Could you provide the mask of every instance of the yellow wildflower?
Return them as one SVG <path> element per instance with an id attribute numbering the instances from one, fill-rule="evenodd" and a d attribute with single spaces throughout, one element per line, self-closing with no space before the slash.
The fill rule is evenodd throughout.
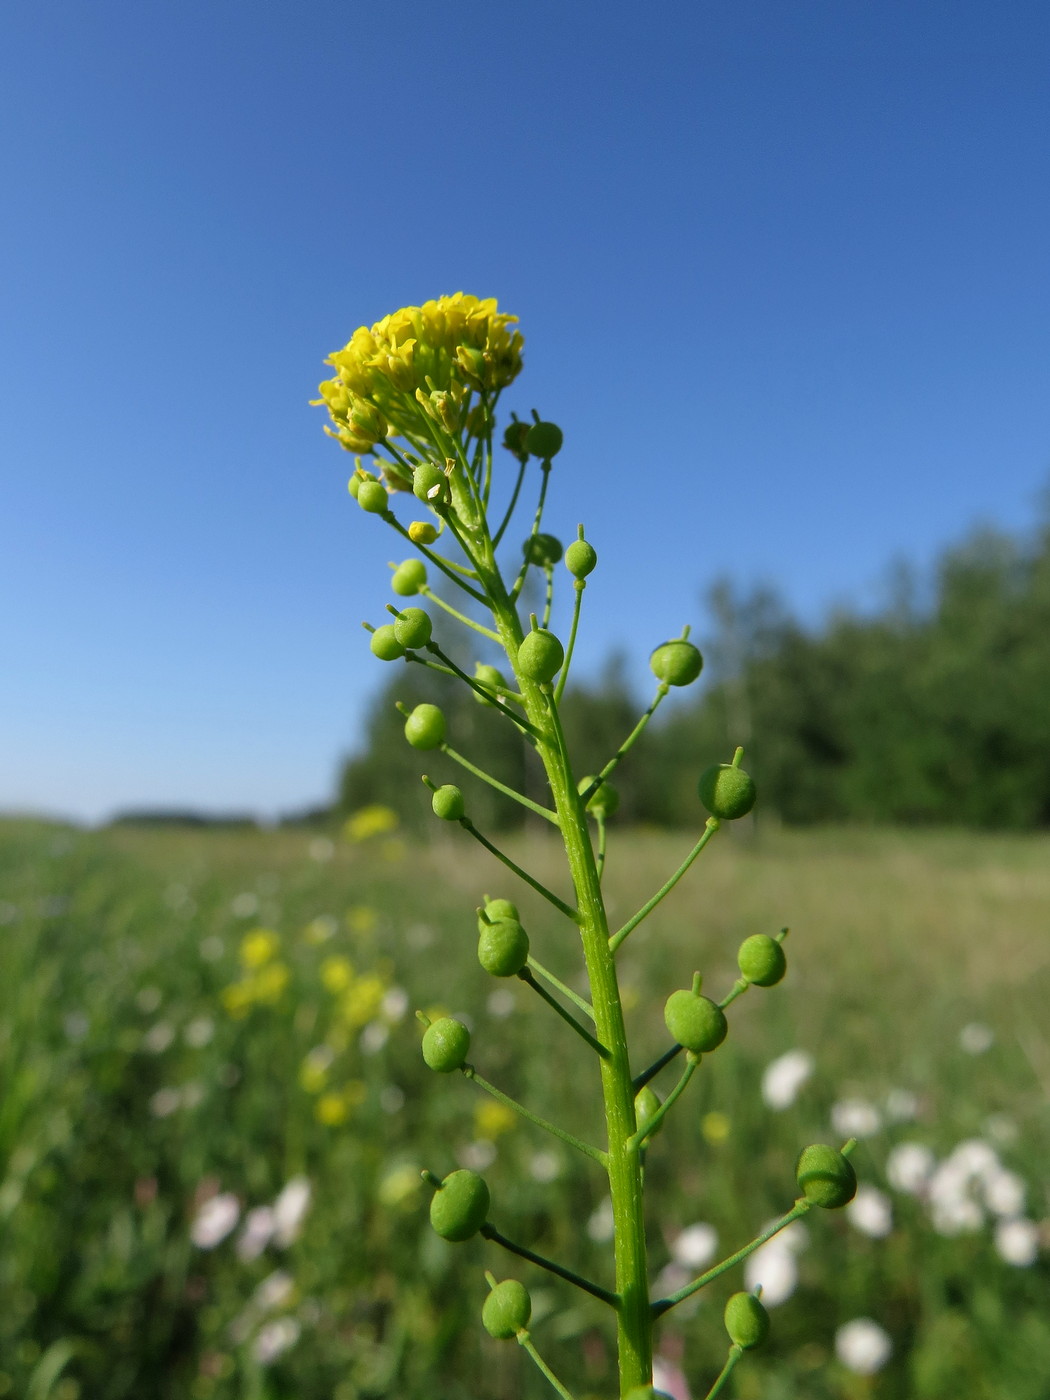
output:
<path id="1" fill-rule="evenodd" d="M 350 815 L 344 824 L 343 834 L 350 843 L 359 843 L 373 836 L 387 834 L 398 828 L 398 816 L 390 807 L 379 804 L 373 804 L 360 809 Z"/>
<path id="2" fill-rule="evenodd" d="M 387 1207 L 406 1207 L 412 1204 L 421 1186 L 419 1167 L 411 1164 L 401 1164 L 388 1171 L 379 1182 L 377 1193 L 380 1203 Z"/>
<path id="3" fill-rule="evenodd" d="M 343 991 L 350 985 L 354 971 L 353 966 L 347 958 L 341 955 L 332 955 L 323 960 L 320 967 L 320 973 L 322 984 L 331 994 L 337 994 Z"/>
<path id="4" fill-rule="evenodd" d="M 256 973 L 251 983 L 255 999 L 262 1003 L 273 1004 L 278 1000 L 290 981 L 290 969 L 284 963 L 276 962 L 265 966 Z"/>
<path id="5" fill-rule="evenodd" d="M 710 1144 L 720 1144 L 726 1141 L 731 1131 L 731 1122 L 727 1115 L 719 1111 L 710 1111 L 701 1118 L 701 1133 Z"/>
<path id="6" fill-rule="evenodd" d="M 345 1123 L 349 1115 L 350 1110 L 343 1096 L 336 1092 L 329 1092 L 322 1095 L 317 1101 L 315 1108 L 315 1115 L 320 1122 L 328 1126 L 337 1126 Z"/>
<path id="7" fill-rule="evenodd" d="M 480 1139 L 493 1141 L 516 1124 L 515 1112 L 499 1101 L 485 1100 L 477 1105 L 474 1116 L 476 1137 Z"/>
<path id="8" fill-rule="evenodd" d="M 224 1008 L 229 1016 L 234 1019 L 243 1019 L 248 1013 L 254 999 L 254 995 L 251 984 L 245 981 L 241 981 L 229 985 L 223 989 L 220 995 Z"/>
<path id="9" fill-rule="evenodd" d="M 368 934 L 375 928 L 377 921 L 377 914 L 375 910 L 367 906 L 354 906 L 346 912 L 346 923 L 349 930 L 356 934 Z"/>
<path id="10" fill-rule="evenodd" d="M 277 953 L 280 945 L 278 935 L 271 930 L 264 928 L 256 928 L 245 934 L 240 943 L 240 958 L 243 965 L 249 969 L 258 968 L 270 961 Z"/>
<path id="11" fill-rule="evenodd" d="M 308 1094 L 319 1094 L 327 1085 L 329 1069 L 334 1058 L 333 1050 L 325 1045 L 313 1047 L 305 1057 L 300 1067 L 299 1076 L 300 1085 Z"/>
<path id="12" fill-rule="evenodd" d="M 351 1027 L 363 1026 L 372 1019 L 380 1009 L 386 990 L 386 984 L 381 978 L 374 975 L 368 975 L 355 979 L 343 996 L 340 1008 L 343 1019 Z"/>

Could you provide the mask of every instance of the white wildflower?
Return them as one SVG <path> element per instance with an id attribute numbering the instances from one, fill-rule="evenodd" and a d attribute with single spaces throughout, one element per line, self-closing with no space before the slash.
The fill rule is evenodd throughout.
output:
<path id="1" fill-rule="evenodd" d="M 974 1056 L 980 1055 L 988 1051 L 994 1043 L 995 1035 L 991 1028 L 984 1024 L 975 1021 L 964 1026 L 959 1034 L 959 1045 L 967 1053 Z"/>
<path id="2" fill-rule="evenodd" d="M 157 1022 L 143 1037 L 142 1045 L 145 1050 L 154 1054 L 161 1054 L 170 1047 L 175 1037 L 175 1030 L 168 1022 Z"/>
<path id="3" fill-rule="evenodd" d="M 164 1087 L 152 1095 L 149 1101 L 150 1112 L 157 1118 L 165 1118 L 175 1112 L 183 1101 L 179 1089 L 172 1087 Z"/>
<path id="4" fill-rule="evenodd" d="M 183 1034 L 186 1044 L 193 1048 L 202 1048 L 209 1044 L 214 1034 L 215 1024 L 210 1017 L 198 1017 L 188 1023 Z"/>
<path id="5" fill-rule="evenodd" d="M 605 1243 L 613 1239 L 614 1229 L 614 1218 L 612 1202 L 610 1197 L 606 1197 L 588 1219 L 586 1226 L 586 1231 L 590 1239 L 596 1243 Z"/>
<path id="6" fill-rule="evenodd" d="M 259 908 L 259 899 L 257 894 L 249 891 L 237 894 L 231 902 L 231 910 L 234 916 L 240 918 L 247 918 L 257 913 Z"/>
<path id="7" fill-rule="evenodd" d="M 985 1175 L 982 1180 L 984 1203 L 991 1214 L 1001 1218 L 1011 1218 L 1020 1216 L 1024 1210 L 1026 1197 L 1026 1184 L 1018 1174 L 1004 1168 L 1000 1168 Z"/>
<path id="8" fill-rule="evenodd" d="M 794 1103 L 802 1086 L 811 1075 L 815 1067 L 813 1057 L 805 1050 L 795 1049 L 783 1054 L 768 1065 L 762 1077 L 761 1086 L 762 1097 L 767 1106 L 774 1110 L 785 1110 Z"/>
<path id="9" fill-rule="evenodd" d="M 714 1226 L 703 1222 L 698 1222 L 687 1227 L 680 1232 L 671 1243 L 670 1252 L 675 1263 L 688 1269 L 700 1270 L 714 1258 L 718 1248 L 718 1234 Z"/>
<path id="10" fill-rule="evenodd" d="M 290 1274 L 283 1270 L 276 1270 L 266 1277 L 256 1288 L 253 1298 L 253 1304 L 263 1312 L 282 1307 L 290 1298 L 294 1289 L 294 1280 Z"/>
<path id="11" fill-rule="evenodd" d="M 200 1206 L 190 1228 L 190 1239 L 200 1249 L 212 1249 L 232 1232 L 239 1220 L 240 1208 L 237 1198 L 231 1193 L 223 1193 L 211 1197 Z"/>
<path id="12" fill-rule="evenodd" d="M 892 1342 L 887 1332 L 870 1318 L 857 1318 L 839 1328 L 835 1335 L 835 1351 L 840 1362 L 849 1370 L 860 1375 L 872 1375 L 884 1366 L 892 1354 Z"/>
<path id="13" fill-rule="evenodd" d="M 541 1184 L 547 1184 L 557 1179 L 562 1171 L 562 1160 L 556 1152 L 549 1150 L 540 1150 L 533 1154 L 529 1162 L 529 1172 L 533 1179 Z"/>
<path id="14" fill-rule="evenodd" d="M 379 1095 L 379 1103 L 382 1110 L 389 1115 L 393 1115 L 401 1111 L 406 1101 L 404 1092 L 399 1086 L 392 1084 L 383 1087 Z"/>
<path id="15" fill-rule="evenodd" d="M 1016 1267 L 1027 1267 L 1036 1262 L 1039 1249 L 1039 1230 L 1036 1224 L 1026 1219 L 1001 1220 L 995 1227 L 995 1247 L 1004 1261 Z"/>
<path id="16" fill-rule="evenodd" d="M 467 1144 L 460 1149 L 457 1154 L 457 1160 L 461 1166 L 475 1171 L 482 1172 L 492 1165 L 498 1155 L 498 1150 L 495 1143 L 488 1139 L 480 1139 Z"/>
<path id="17" fill-rule="evenodd" d="M 285 1316 L 275 1319 L 265 1324 L 256 1336 L 252 1349 L 256 1361 L 263 1365 L 268 1365 L 277 1359 L 297 1342 L 301 1334 L 301 1325 L 295 1318 Z"/>
<path id="18" fill-rule="evenodd" d="M 242 1231 L 235 1245 L 237 1255 L 243 1262 L 250 1262 L 259 1257 L 272 1237 L 275 1226 L 274 1214 L 269 1206 L 256 1207 L 247 1213 Z"/>
<path id="19" fill-rule="evenodd" d="M 489 1015 L 496 1019 L 504 1019 L 515 1011 L 516 1001 L 513 991 L 505 988 L 498 988 L 491 993 L 487 999 L 486 1006 Z"/>
<path id="20" fill-rule="evenodd" d="M 807 1244 L 808 1236 L 803 1226 L 794 1222 L 755 1251 L 749 1258 L 745 1266 L 745 1288 L 752 1292 L 761 1285 L 763 1305 L 773 1308 L 786 1301 L 794 1292 L 798 1282 L 798 1269 L 795 1257 Z"/>
<path id="21" fill-rule="evenodd" d="M 395 985 L 389 988 L 383 998 L 381 1005 L 382 1014 L 388 1021 L 396 1023 L 402 1020 L 408 1011 L 409 1003 L 408 994 L 404 988 Z"/>
<path id="22" fill-rule="evenodd" d="M 847 1207 L 847 1215 L 853 1225 L 863 1233 L 874 1239 L 882 1239 L 890 1233 L 893 1223 L 891 1202 L 889 1197 L 875 1186 L 863 1182 L 858 1188 L 853 1200 Z"/>
<path id="23" fill-rule="evenodd" d="M 878 1109 L 869 1101 L 859 1098 L 848 1098 L 836 1102 L 831 1109 L 831 1122 L 834 1129 L 841 1137 L 868 1137 L 878 1132 L 882 1125 L 882 1119 Z"/>
<path id="24" fill-rule="evenodd" d="M 924 1145 L 909 1140 L 898 1144 L 891 1149 L 886 1160 L 886 1176 L 891 1186 L 898 1191 L 916 1195 L 922 1193 L 936 1167 L 936 1160 L 932 1151 Z"/>
<path id="25" fill-rule="evenodd" d="M 899 1122 L 912 1121 L 918 1116 L 920 1104 L 918 1095 L 909 1090 L 901 1088 L 894 1088 L 887 1094 L 884 1107 L 887 1120 L 893 1122 Z"/>
<path id="26" fill-rule="evenodd" d="M 290 1179 L 273 1202 L 274 1228 L 274 1240 L 280 1247 L 287 1247 L 299 1237 L 311 1201 L 312 1189 L 309 1180 L 301 1175 Z"/>
<path id="27" fill-rule="evenodd" d="M 368 1055 L 374 1055 L 384 1048 L 389 1038 L 390 1031 L 388 1025 L 383 1021 L 375 1020 L 368 1023 L 362 1030 L 359 1043 L 363 1054 Z"/>

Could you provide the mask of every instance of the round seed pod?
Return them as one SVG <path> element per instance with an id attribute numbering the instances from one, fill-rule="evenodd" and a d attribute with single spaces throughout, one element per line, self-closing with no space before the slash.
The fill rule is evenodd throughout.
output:
<path id="1" fill-rule="evenodd" d="M 403 647 L 415 649 L 425 647 L 432 637 L 432 623 L 428 614 L 421 608 L 412 607 L 402 611 L 393 624 L 396 637 Z"/>
<path id="2" fill-rule="evenodd" d="M 447 497 L 448 483 L 443 469 L 434 463 L 424 462 L 415 468 L 413 475 L 413 492 L 417 498 L 431 505 L 443 504 Z"/>
<path id="3" fill-rule="evenodd" d="M 536 422 L 529 427 L 524 439 L 524 446 L 530 454 L 545 460 L 550 460 L 563 446 L 563 433 L 557 425 L 549 422 Z"/>
<path id="4" fill-rule="evenodd" d="M 724 1322 L 728 1335 L 733 1343 L 745 1349 L 750 1349 L 761 1345 L 769 1334 L 770 1322 L 768 1312 L 757 1297 L 748 1292 L 736 1292 L 727 1302 L 724 1312 Z"/>
<path id="5" fill-rule="evenodd" d="M 661 1106 L 661 1101 L 656 1092 L 646 1085 L 636 1094 L 634 1102 L 637 1126 L 639 1130 L 646 1128 Z M 662 1119 L 655 1132 L 659 1132 L 663 1127 Z"/>
<path id="6" fill-rule="evenodd" d="M 469 1169 L 459 1169 L 446 1177 L 432 1199 L 430 1209 L 430 1222 L 437 1234 L 451 1242 L 463 1242 L 477 1233 L 487 1216 L 490 1203 L 490 1192 L 482 1177 Z"/>
<path id="7" fill-rule="evenodd" d="M 427 584 L 427 572 L 425 564 L 420 560 L 415 558 L 406 560 L 395 569 L 391 579 L 391 585 L 394 593 L 400 596 L 411 596 L 419 593 L 421 588 Z"/>
<path id="8" fill-rule="evenodd" d="M 560 541 L 551 534 L 539 533 L 527 538 L 523 545 L 523 556 L 531 564 L 544 567 L 551 567 L 561 559 L 563 554 L 563 547 Z"/>
<path id="9" fill-rule="evenodd" d="M 588 576 L 594 569 L 597 563 L 597 555 L 592 545 L 582 539 L 578 539 L 569 545 L 565 553 L 565 564 L 571 574 L 578 579 L 582 579 Z"/>
<path id="10" fill-rule="evenodd" d="M 432 806 L 435 815 L 446 821 L 457 821 L 464 816 L 465 804 L 462 791 L 458 786 L 451 784 L 444 784 L 433 793 Z"/>
<path id="11" fill-rule="evenodd" d="M 703 805 L 716 819 L 735 820 L 747 814 L 753 808 L 757 795 L 753 779 L 745 771 L 728 764 L 710 766 L 701 776 L 698 783 L 698 792 Z"/>
<path id="12" fill-rule="evenodd" d="M 360 507 L 366 512 L 380 514 L 386 512 L 389 506 L 389 498 L 385 487 L 379 481 L 362 481 L 357 494 L 357 501 Z"/>
<path id="13" fill-rule="evenodd" d="M 478 662 L 475 666 L 475 679 L 484 688 L 493 692 L 492 698 L 480 694 L 476 691 L 473 692 L 475 698 L 480 704 L 488 706 L 494 705 L 496 688 L 505 685 L 505 679 L 500 671 L 494 666 Z"/>
<path id="14" fill-rule="evenodd" d="M 527 634 L 518 650 L 517 657 L 518 668 L 525 677 L 539 683 L 549 683 L 560 670 L 564 660 L 564 652 L 561 641 L 548 629 L 537 629 Z"/>
<path id="15" fill-rule="evenodd" d="M 596 817 L 601 816 L 603 820 L 610 818 L 618 808 L 620 799 L 618 790 L 607 781 L 603 781 L 586 803 L 586 810 Z M 578 791 L 581 795 L 587 791 L 596 779 L 596 775 L 589 775 L 578 782 Z"/>
<path id="16" fill-rule="evenodd" d="M 463 1023 L 450 1017 L 440 1017 L 427 1027 L 422 1040 L 422 1057 L 429 1068 L 439 1073 L 450 1073 L 461 1068 L 466 1060 L 471 1040 L 470 1031 Z"/>
<path id="17" fill-rule="evenodd" d="M 490 1292 L 483 1305 L 482 1314 L 483 1325 L 493 1338 L 504 1340 L 512 1339 L 527 1326 L 531 1316 L 531 1298 L 524 1286 L 516 1280 L 511 1279 L 498 1283 Z"/>
<path id="18" fill-rule="evenodd" d="M 850 1162 L 839 1150 L 825 1144 L 814 1144 L 803 1149 L 796 1164 L 796 1182 L 807 1200 L 820 1207 L 831 1209 L 843 1207 L 853 1199 L 857 1188 L 856 1174 Z"/>
<path id="19" fill-rule="evenodd" d="M 478 954 L 479 962 L 486 971 L 497 977 L 508 977 L 516 975 L 526 964 L 529 953 L 529 938 L 519 921 L 511 919 L 499 919 L 483 928 L 479 935 Z"/>
<path id="20" fill-rule="evenodd" d="M 375 656 L 384 661 L 392 661 L 404 656 L 405 649 L 396 638 L 394 626 L 390 624 L 386 624 L 375 629 L 370 638 L 370 649 Z"/>
<path id="21" fill-rule="evenodd" d="M 655 649 L 650 656 L 650 667 L 655 677 L 670 686 L 687 686 L 697 679 L 703 666 L 703 659 L 699 650 L 685 639 L 676 639 L 664 643 Z"/>
<path id="22" fill-rule="evenodd" d="M 427 545 L 437 540 L 438 532 L 433 523 L 415 521 L 408 526 L 408 534 L 413 543 Z"/>
<path id="23" fill-rule="evenodd" d="M 480 935 L 491 924 L 503 920 L 520 921 L 519 908 L 511 901 L 505 899 L 497 898 L 486 903 L 484 910 L 487 920 L 478 915 L 478 930 Z"/>
<path id="24" fill-rule="evenodd" d="M 719 1046 L 726 1037 L 728 1026 L 724 1013 L 715 1002 L 688 989 L 674 991 L 666 1002 L 664 1016 L 667 1028 L 676 1041 L 686 1049 L 699 1053 L 710 1052 Z"/>
<path id="25" fill-rule="evenodd" d="M 352 498 L 357 499 L 362 481 L 362 477 L 355 471 L 350 477 L 348 481 L 348 491 Z"/>
<path id="26" fill-rule="evenodd" d="M 530 427 L 528 423 L 517 420 L 512 420 L 504 431 L 503 446 L 523 461 L 529 455 L 525 443 Z"/>
<path id="27" fill-rule="evenodd" d="M 410 745 L 421 750 L 429 750 L 439 747 L 444 741 L 446 729 L 445 717 L 439 707 L 428 703 L 423 703 L 416 706 L 407 718 L 405 725 L 405 736 Z"/>
<path id="28" fill-rule="evenodd" d="M 742 974 L 750 983 L 763 987 L 773 986 L 783 978 L 786 970 L 786 956 L 780 943 L 769 935 L 757 934 L 749 937 L 741 945 L 738 951 L 738 965 Z"/>

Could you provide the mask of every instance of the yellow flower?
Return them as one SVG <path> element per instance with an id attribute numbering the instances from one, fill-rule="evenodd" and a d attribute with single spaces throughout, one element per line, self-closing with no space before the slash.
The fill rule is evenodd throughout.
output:
<path id="1" fill-rule="evenodd" d="M 324 959 L 321 964 L 320 973 L 322 983 L 326 989 L 333 994 L 337 994 L 343 991 L 349 986 L 352 979 L 354 970 L 352 965 L 348 959 L 341 955 L 333 955 Z"/>
<path id="2" fill-rule="evenodd" d="M 475 1135 L 480 1139 L 494 1141 L 503 1133 L 511 1129 L 516 1124 L 516 1116 L 513 1110 L 496 1100 L 485 1100 L 477 1105 L 475 1112 Z"/>
<path id="3" fill-rule="evenodd" d="M 402 1164 L 388 1171 L 379 1182 L 377 1193 L 380 1203 L 387 1207 L 406 1207 L 412 1203 L 421 1186 L 420 1170 L 416 1165 Z"/>
<path id="4" fill-rule="evenodd" d="M 701 1133 L 710 1144 L 721 1144 L 727 1140 L 731 1131 L 731 1122 L 727 1115 L 718 1111 L 711 1111 L 704 1115 L 701 1121 Z"/>
<path id="5" fill-rule="evenodd" d="M 354 906 L 347 911 L 346 922 L 348 929 L 352 932 L 358 934 L 367 934 L 375 928 L 377 921 L 377 914 L 375 910 L 367 906 Z"/>
<path id="6" fill-rule="evenodd" d="M 234 1019 L 242 1019 L 246 1017 L 254 999 L 253 989 L 249 982 L 241 981 L 229 985 L 223 989 L 220 995 L 224 1008 L 229 1016 Z"/>
<path id="7" fill-rule="evenodd" d="M 320 1122 L 328 1126 L 338 1126 L 345 1122 L 349 1116 L 349 1107 L 341 1094 L 334 1092 L 330 1092 L 322 1095 L 317 1101 L 315 1108 L 315 1115 Z"/>
<path id="8" fill-rule="evenodd" d="M 300 1067 L 299 1076 L 300 1085 L 307 1093 L 318 1094 L 327 1085 L 329 1069 L 334 1058 L 333 1051 L 327 1046 L 316 1046 L 306 1055 Z"/>
<path id="9" fill-rule="evenodd" d="M 379 976 L 367 975 L 354 980 L 343 996 L 340 1009 L 343 1018 L 348 1025 L 355 1028 L 364 1025 L 372 1019 L 380 1009 L 386 990 L 386 984 Z"/>
<path id="10" fill-rule="evenodd" d="M 290 981 L 290 969 L 284 963 L 276 962 L 268 965 L 257 972 L 252 980 L 254 997 L 261 1003 L 272 1004 L 278 1001 Z"/>
<path id="11" fill-rule="evenodd" d="M 256 928 L 245 934 L 240 943 L 240 958 L 243 965 L 249 969 L 261 967 L 277 954 L 280 945 L 278 935 L 270 929 Z"/>
<path id="12" fill-rule="evenodd" d="M 398 815 L 389 807 L 379 804 L 374 804 L 362 808 L 350 815 L 344 824 L 343 831 L 345 837 L 349 842 L 356 843 L 364 841 L 373 836 L 387 834 L 398 828 Z"/>

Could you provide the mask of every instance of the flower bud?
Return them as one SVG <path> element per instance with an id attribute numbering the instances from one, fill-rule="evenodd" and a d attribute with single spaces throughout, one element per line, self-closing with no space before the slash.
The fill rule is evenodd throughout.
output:
<path id="1" fill-rule="evenodd" d="M 530 564 L 543 567 L 551 567 L 562 558 L 563 547 L 560 541 L 552 535 L 544 533 L 538 533 L 527 538 L 523 545 L 523 556 Z"/>
<path id="2" fill-rule="evenodd" d="M 450 1073 L 461 1068 L 466 1061 L 471 1039 L 469 1030 L 463 1023 L 450 1017 L 442 1017 L 430 1024 L 425 1031 L 422 1042 L 422 1057 L 429 1068 L 440 1073 Z"/>
<path id="3" fill-rule="evenodd" d="M 352 433 L 361 439 L 373 443 L 384 440 L 388 436 L 389 428 L 383 415 L 376 406 L 366 399 L 354 397 L 348 417 L 348 423 Z"/>
<path id="4" fill-rule="evenodd" d="M 430 617 L 423 609 L 412 607 L 402 611 L 393 624 L 397 639 L 405 649 L 418 649 L 426 646 L 432 636 L 432 625 Z"/>
<path id="5" fill-rule="evenodd" d="M 605 820 L 611 817 L 618 808 L 620 800 L 618 790 L 607 781 L 602 781 L 597 789 L 586 803 L 586 810 L 596 817 L 600 817 Z M 581 795 L 587 791 L 596 780 L 596 775 L 582 778 L 578 784 L 578 791 Z"/>
<path id="6" fill-rule="evenodd" d="M 359 487 L 356 499 L 360 507 L 368 513 L 382 514 L 389 509 L 389 498 L 385 487 L 377 481 L 363 481 Z"/>
<path id="7" fill-rule="evenodd" d="M 483 1325 L 493 1338 L 504 1340 L 512 1339 L 527 1326 L 531 1316 L 531 1298 L 524 1286 L 516 1280 L 506 1280 L 497 1284 L 490 1292 L 483 1305 L 482 1316 Z"/>
<path id="8" fill-rule="evenodd" d="M 807 1200 L 820 1207 L 831 1209 L 843 1207 L 853 1199 L 857 1188 L 856 1174 L 850 1162 L 840 1151 L 828 1145 L 818 1144 L 806 1147 L 799 1156 L 796 1167 L 796 1182 Z"/>
<path id="9" fill-rule="evenodd" d="M 578 539 L 569 545 L 565 553 L 565 564 L 570 573 L 577 579 L 582 579 L 588 576 L 594 569 L 597 563 L 597 555 L 592 545 L 584 539 Z"/>
<path id="10" fill-rule="evenodd" d="M 446 729 L 445 717 L 440 708 L 432 704 L 423 703 L 416 706 L 409 715 L 405 724 L 405 736 L 410 745 L 421 750 L 428 750 L 437 748 L 444 742 Z"/>
<path id="11" fill-rule="evenodd" d="M 526 964 L 529 953 L 529 938 L 521 925 L 516 919 L 500 919 L 483 927 L 479 936 L 478 957 L 483 968 L 492 975 L 500 977 L 515 976 Z"/>
<path id="12" fill-rule="evenodd" d="M 771 1324 L 768 1313 L 756 1295 L 745 1292 L 736 1292 L 727 1302 L 724 1312 L 724 1324 L 732 1342 L 746 1350 L 756 1347 L 765 1341 Z"/>
<path id="13" fill-rule="evenodd" d="M 517 661 L 520 672 L 529 679 L 539 683 L 549 683 L 560 669 L 564 660 L 564 650 L 558 638 L 548 629 L 537 629 L 527 634 L 518 650 Z"/>
<path id="14" fill-rule="evenodd" d="M 637 1094 L 634 1101 L 637 1126 L 639 1130 L 645 1130 L 661 1107 L 661 1101 L 657 1093 L 646 1084 Z M 659 1132 L 663 1125 L 662 1119 L 654 1132 Z"/>
<path id="15" fill-rule="evenodd" d="M 413 476 L 413 491 L 416 497 L 430 505 L 439 506 L 445 504 L 448 498 L 448 482 L 444 470 L 434 462 L 424 462 L 415 468 Z"/>
<path id="16" fill-rule="evenodd" d="M 472 1237 L 485 1222 L 490 1204 L 490 1194 L 486 1183 L 480 1175 L 466 1168 L 453 1172 L 444 1179 L 433 1197 L 430 1208 L 430 1222 L 437 1234 L 451 1242 L 462 1242 Z"/>
<path id="17" fill-rule="evenodd" d="M 432 801 L 432 807 L 436 816 L 447 821 L 458 821 L 464 816 L 465 808 L 463 793 L 458 786 L 451 784 L 445 784 L 437 789 L 433 794 Z"/>
<path id="18" fill-rule="evenodd" d="M 682 989 L 671 994 L 665 1006 L 664 1017 L 667 1028 L 674 1039 L 686 1049 L 699 1053 L 711 1051 L 719 1046 L 725 1038 L 728 1028 L 725 1014 L 715 1002 L 688 989 Z"/>
<path id="19" fill-rule="evenodd" d="M 480 389 L 485 388 L 486 364 L 484 352 L 475 347 L 461 344 L 456 349 L 455 361 L 458 368 L 462 371 L 464 376 L 473 387 Z"/>
<path id="20" fill-rule="evenodd" d="M 697 679 L 701 672 L 703 661 L 700 651 L 688 641 L 680 638 L 666 642 L 655 649 L 650 656 L 650 667 L 656 678 L 671 686 L 687 686 Z"/>
<path id="21" fill-rule="evenodd" d="M 419 593 L 421 589 L 427 582 L 427 572 L 425 564 L 419 559 L 412 558 L 406 560 L 395 569 L 391 579 L 391 585 L 394 593 L 400 596 L 411 596 Z"/>
<path id="22" fill-rule="evenodd" d="M 702 804 L 716 819 L 735 820 L 747 814 L 754 805 L 757 795 L 753 779 L 743 770 L 727 763 L 710 766 L 701 776 L 698 783 L 698 791 Z"/>
<path id="23" fill-rule="evenodd" d="M 408 530 L 409 537 L 414 544 L 428 545 L 436 540 L 438 533 L 436 527 L 429 522 L 414 521 L 409 525 Z M 413 490 L 415 490 L 415 477 L 413 477 Z"/>
<path id="24" fill-rule="evenodd" d="M 786 956 L 780 943 L 767 935 L 757 934 L 749 937 L 741 945 L 738 951 L 738 963 L 741 973 L 750 983 L 763 987 L 773 986 L 783 978 L 786 970 Z"/>
<path id="25" fill-rule="evenodd" d="M 486 691 L 491 692 L 491 698 L 487 695 L 481 695 L 475 689 L 474 697 L 481 705 L 493 706 L 497 697 L 497 688 L 505 686 L 505 679 L 499 670 L 494 666 L 478 662 L 475 667 L 475 679 Z"/>
<path id="26" fill-rule="evenodd" d="M 510 900 L 499 898 L 486 902 L 484 909 L 485 919 L 478 915 L 478 930 L 480 935 L 490 924 L 503 920 L 519 921 L 519 911 L 517 906 Z"/>
<path id="27" fill-rule="evenodd" d="M 544 460 L 548 461 L 556 455 L 563 445 L 563 433 L 557 425 L 549 422 L 536 422 L 529 427 L 525 437 L 525 446 L 530 454 Z"/>
<path id="28" fill-rule="evenodd" d="M 370 643 L 370 649 L 375 656 L 384 661 L 391 661 L 404 657 L 405 649 L 396 638 L 394 626 L 390 623 L 379 627 L 371 634 Z"/>

